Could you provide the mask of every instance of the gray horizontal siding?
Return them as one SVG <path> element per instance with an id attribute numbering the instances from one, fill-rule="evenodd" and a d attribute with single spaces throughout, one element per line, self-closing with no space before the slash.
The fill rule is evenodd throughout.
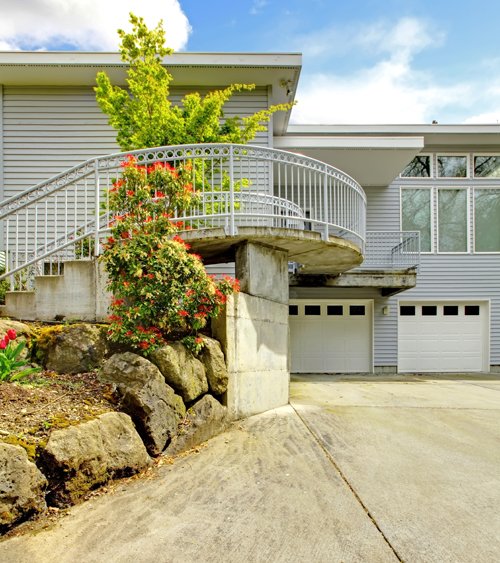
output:
<path id="1" fill-rule="evenodd" d="M 417 277 L 417 287 L 386 299 L 380 298 L 375 301 L 375 366 L 397 366 L 397 300 L 476 300 L 483 299 L 491 300 L 490 361 L 492 365 L 500 365 L 500 254 L 439 254 L 435 251 L 437 242 L 437 227 L 436 216 L 434 212 L 434 253 L 421 255 L 421 270 Z M 368 206 L 367 221 L 369 230 L 400 230 L 400 185 L 427 186 L 450 186 L 450 181 L 427 180 L 418 179 L 411 182 L 396 181 L 387 188 L 367 189 Z M 453 180 L 453 185 L 462 186 L 494 186 L 491 180 L 461 180 Z M 472 205 L 470 205 L 470 239 L 472 242 L 473 230 Z M 390 313 L 385 317 L 381 311 L 386 305 L 390 305 Z M 434 189 L 434 203 L 436 195 Z"/>
<path id="2" fill-rule="evenodd" d="M 434 254 L 423 254 L 421 258 L 421 270 L 417 277 L 417 287 L 388 298 L 381 298 L 379 290 L 362 289 L 298 288 L 290 288 L 290 298 L 319 299 L 337 299 L 374 298 L 374 366 L 397 366 L 397 358 L 398 300 L 491 300 L 490 361 L 492 365 L 500 365 L 500 254 Z M 367 230 L 400 230 L 400 182 L 395 182 L 387 188 L 367 188 Z M 457 185 L 483 186 L 482 180 L 461 180 Z M 389 315 L 383 315 L 383 307 L 390 305 Z M 437 226 L 435 222 L 434 227 L 434 248 L 436 248 L 436 238 Z M 470 233 L 472 241 L 472 207 L 471 205 Z M 441 185 L 440 181 L 432 180 L 432 186 Z M 483 185 L 496 186 L 489 179 Z M 414 185 L 425 186 L 425 181 L 420 181 Z M 450 185 L 450 181 L 443 181 L 442 185 Z"/>
<path id="3" fill-rule="evenodd" d="M 115 141 L 116 131 L 107 124 L 108 117 L 102 113 L 95 100 L 95 95 L 92 87 L 3 87 L 3 138 L 4 197 L 10 197 L 46 179 L 90 158 L 120 151 Z M 268 107 L 268 88 L 258 88 L 250 92 L 237 93 L 224 105 L 225 117 L 245 117 Z M 171 88 L 171 99 L 174 104 L 179 104 L 182 98 L 191 89 Z M 269 142 L 268 132 L 258 132 L 254 144 L 267 146 Z M 201 96 L 207 95 L 208 89 L 198 90 Z"/>

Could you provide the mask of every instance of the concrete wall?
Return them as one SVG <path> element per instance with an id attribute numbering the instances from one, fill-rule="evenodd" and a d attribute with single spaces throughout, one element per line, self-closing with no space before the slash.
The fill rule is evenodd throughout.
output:
<path id="1" fill-rule="evenodd" d="M 229 386 L 224 398 L 232 420 L 249 416 L 287 404 L 289 399 L 289 375 L 288 354 L 289 346 L 287 253 L 251 243 L 247 243 L 238 249 L 236 256 L 236 271 L 243 291 L 230 299 L 224 312 L 212 324 L 213 336 L 220 341 L 225 354 L 229 377 Z"/>
<path id="2" fill-rule="evenodd" d="M 86 260 L 77 260 L 64 263 L 64 275 L 44 276 L 36 276 L 35 281 L 35 292 L 6 292 L 6 305 L 0 307 L 0 315 L 18 319 L 52 321 L 57 320 L 68 320 L 72 319 L 102 322 L 109 316 L 110 295 L 106 290 L 107 277 L 102 262 Z"/>

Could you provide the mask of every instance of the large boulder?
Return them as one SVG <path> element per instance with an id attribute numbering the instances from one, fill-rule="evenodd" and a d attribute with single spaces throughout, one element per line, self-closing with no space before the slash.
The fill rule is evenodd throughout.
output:
<path id="1" fill-rule="evenodd" d="M 19 359 L 23 360 L 27 358 L 29 354 L 29 346 L 32 335 L 33 337 L 33 332 L 31 328 L 27 325 L 23 323 L 16 321 L 6 320 L 0 319 L 0 340 L 7 334 L 8 330 L 12 329 L 16 331 L 17 338 L 13 344 L 17 344 L 21 342 L 26 342 L 26 346 L 19 356 Z"/>
<path id="2" fill-rule="evenodd" d="M 99 375 L 100 382 L 115 384 L 122 398 L 122 407 L 132 418 L 150 454 L 157 455 L 162 452 L 168 440 L 176 435 L 178 425 L 185 415 L 185 407 L 183 401 L 166 382 L 158 368 L 149 361 L 133 353 L 128 352 L 112 356 L 105 364 Z"/>
<path id="3" fill-rule="evenodd" d="M 21 447 L 0 442 L 0 528 L 8 526 L 37 512 L 42 512 L 46 509 L 45 492 L 47 480 L 33 462 L 29 461 L 26 451 Z"/>
<path id="4" fill-rule="evenodd" d="M 106 328 L 88 324 L 75 324 L 63 327 L 61 331 L 52 338 L 47 349 L 43 352 L 45 367 L 53 372 L 71 374 L 88 372 L 101 365 L 106 351 Z"/>
<path id="5" fill-rule="evenodd" d="M 215 398 L 210 395 L 206 395 L 189 409 L 186 418 L 186 422 L 181 431 L 171 443 L 165 451 L 165 455 L 174 455 L 189 449 L 214 436 L 222 432 L 229 426 L 229 422 L 227 412 L 227 408 L 219 403 Z"/>
<path id="6" fill-rule="evenodd" d="M 176 390 L 181 396 L 185 402 L 191 402 L 208 391 L 208 384 L 207 379 L 203 365 L 180 341 L 157 349 L 149 356 L 150 360 L 156 365 L 164 377 L 166 382 Z"/>
<path id="7" fill-rule="evenodd" d="M 228 374 L 226 365 L 220 343 L 216 340 L 207 337 L 203 337 L 204 346 L 203 347 L 200 354 L 200 359 L 205 369 L 206 375 L 210 389 L 214 395 L 220 395 L 227 390 L 228 382 Z"/>
<path id="8" fill-rule="evenodd" d="M 111 478 L 130 475 L 146 469 L 152 462 L 140 437 L 135 429 L 130 417 L 124 413 L 109 412 L 83 424 L 55 431 L 51 435 L 43 454 L 42 462 L 50 483 L 49 501 L 61 506 L 76 503 L 86 492 Z"/>

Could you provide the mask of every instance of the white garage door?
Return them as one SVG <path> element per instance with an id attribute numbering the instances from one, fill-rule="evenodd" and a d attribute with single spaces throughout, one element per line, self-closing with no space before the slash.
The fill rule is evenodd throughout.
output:
<path id="1" fill-rule="evenodd" d="M 407 302 L 399 301 L 398 333 L 398 370 L 402 372 L 454 372 L 489 371 L 488 342 L 488 323 L 489 315 L 487 302 Z"/>
<path id="2" fill-rule="evenodd" d="M 341 301 L 318 301 L 292 300 L 290 306 L 291 373 L 321 373 L 372 372 L 373 368 L 372 353 L 372 328 L 373 302 L 369 300 Z"/>

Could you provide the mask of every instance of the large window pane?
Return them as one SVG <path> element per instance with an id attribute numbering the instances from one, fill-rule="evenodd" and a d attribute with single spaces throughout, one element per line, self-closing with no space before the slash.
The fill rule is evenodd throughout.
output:
<path id="1" fill-rule="evenodd" d="M 474 177 L 500 177 L 500 156 L 474 156 Z"/>
<path id="2" fill-rule="evenodd" d="M 438 168 L 438 177 L 467 177 L 467 156 L 437 156 Z"/>
<path id="3" fill-rule="evenodd" d="M 467 190 L 463 189 L 438 189 L 438 243 L 440 252 L 467 252 Z"/>
<path id="4" fill-rule="evenodd" d="M 500 189 L 474 189 L 474 205 L 475 243 L 475 252 L 500 252 Z"/>
<path id="5" fill-rule="evenodd" d="M 418 189 L 406 188 L 401 190 L 402 206 L 402 229 L 405 231 L 420 231 L 421 247 L 421 252 L 429 252 L 432 250 L 431 241 L 431 189 Z"/>
<path id="6" fill-rule="evenodd" d="M 401 174 L 402 177 L 431 177 L 431 156 L 416 156 L 406 167 Z"/>

